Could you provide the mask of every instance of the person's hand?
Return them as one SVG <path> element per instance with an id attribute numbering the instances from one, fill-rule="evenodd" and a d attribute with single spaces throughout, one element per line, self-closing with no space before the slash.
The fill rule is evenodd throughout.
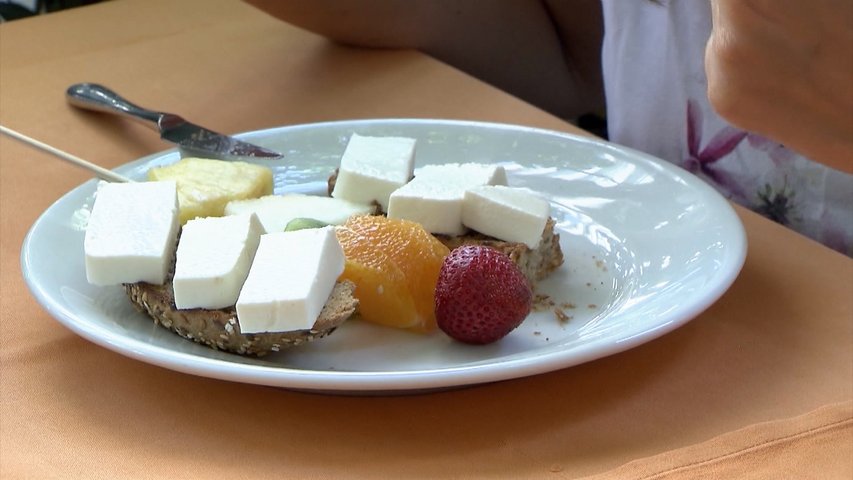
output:
<path id="1" fill-rule="evenodd" d="M 812 159 L 853 174 L 853 2 L 846 0 L 712 0 L 713 31 L 706 50 L 706 65 L 709 99 L 719 114 L 738 127 L 770 137 Z"/>

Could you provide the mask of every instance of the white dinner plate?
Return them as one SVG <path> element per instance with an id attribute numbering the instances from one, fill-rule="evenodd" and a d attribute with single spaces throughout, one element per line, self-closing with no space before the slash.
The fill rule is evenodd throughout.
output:
<path id="1" fill-rule="evenodd" d="M 283 152 L 286 159 L 273 164 L 276 192 L 325 193 L 327 177 L 337 165 L 350 134 L 416 137 L 416 168 L 428 164 L 456 162 L 500 163 L 506 167 L 510 185 L 533 188 L 550 199 L 566 263 L 537 287 L 537 294 L 547 295 L 554 306 L 535 310 L 518 329 L 502 340 L 487 346 L 468 346 L 453 341 L 439 331 L 427 336 L 350 321 L 326 339 L 257 359 L 216 351 L 182 338 L 156 325 L 132 306 L 120 287 L 101 288 L 86 283 L 82 243 L 97 181 L 88 181 L 60 198 L 33 225 L 22 246 L 22 269 L 29 288 L 46 310 L 68 328 L 95 343 L 138 360 L 187 373 L 233 381 L 326 392 L 369 393 L 419 391 L 510 379 L 561 369 L 632 348 L 682 326 L 718 299 L 737 277 L 746 256 L 745 230 L 728 202 L 699 179 L 663 161 L 629 149 L 565 133 L 498 124 L 437 120 L 388 119 L 323 123 L 276 128 L 240 135 L 245 139 Z M 173 149 L 124 165 L 117 172 L 142 180 L 150 167 L 175 162 L 180 154 Z"/>

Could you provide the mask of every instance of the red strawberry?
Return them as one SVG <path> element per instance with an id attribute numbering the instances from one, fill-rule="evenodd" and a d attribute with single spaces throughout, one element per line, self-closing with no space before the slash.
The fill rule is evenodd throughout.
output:
<path id="1" fill-rule="evenodd" d="M 515 263 L 508 256 L 490 247 L 470 245 L 456 248 L 445 258 L 440 271 L 435 293 L 435 313 L 439 328 L 454 339 L 471 344 L 487 344 L 501 339 L 522 323 L 529 313 L 532 305 L 532 291 L 526 278 Z"/>

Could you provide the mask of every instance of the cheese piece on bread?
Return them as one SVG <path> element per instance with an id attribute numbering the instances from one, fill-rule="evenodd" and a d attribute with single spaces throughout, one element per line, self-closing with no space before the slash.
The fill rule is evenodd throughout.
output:
<path id="1" fill-rule="evenodd" d="M 175 273 L 173 280 L 175 304 L 178 309 L 196 308 L 217 309 L 234 305 L 249 271 L 255 255 L 263 229 L 255 213 L 234 216 L 197 218 L 189 221 L 183 227 L 177 249 Z"/>
<path id="2" fill-rule="evenodd" d="M 85 234 L 84 243 L 85 268 L 87 279 L 91 284 L 103 286 L 142 281 L 157 284 L 164 282 L 174 255 L 174 247 L 178 229 L 178 204 L 175 181 L 160 182 L 114 183 L 100 182 Z"/>
<path id="3" fill-rule="evenodd" d="M 322 228 L 262 234 L 253 263 L 236 303 L 236 309 L 241 331 L 248 333 L 281 332 L 310 328 L 329 296 L 337 279 L 344 270 L 344 253 L 332 226 Z"/>
<path id="4" fill-rule="evenodd" d="M 507 185 L 505 170 L 502 166 L 467 163 L 460 164 L 428 165 L 419 169 L 414 179 L 391 194 L 387 212 L 389 218 L 405 219 L 419 223 L 429 232 L 434 234 L 457 235 L 463 234 L 466 230 L 462 222 L 462 207 L 466 189 L 484 185 Z"/>
<path id="5" fill-rule="evenodd" d="M 388 209 L 389 196 L 393 191 L 407 183 L 412 177 L 414 164 L 416 139 L 401 137 L 372 137 L 352 134 L 341 158 L 337 182 L 331 192 L 332 197 L 367 205 L 375 203 L 379 204 L 383 211 Z"/>

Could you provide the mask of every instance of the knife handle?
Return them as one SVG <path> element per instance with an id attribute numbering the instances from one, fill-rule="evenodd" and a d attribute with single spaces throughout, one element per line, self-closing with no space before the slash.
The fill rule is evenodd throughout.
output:
<path id="1" fill-rule="evenodd" d="M 67 101 L 74 106 L 85 109 L 115 114 L 134 120 L 139 121 L 152 128 L 158 130 L 162 118 L 167 114 L 146 109 L 138 106 L 128 101 L 111 90 L 101 85 L 92 83 L 79 83 L 69 87 L 66 92 Z"/>

